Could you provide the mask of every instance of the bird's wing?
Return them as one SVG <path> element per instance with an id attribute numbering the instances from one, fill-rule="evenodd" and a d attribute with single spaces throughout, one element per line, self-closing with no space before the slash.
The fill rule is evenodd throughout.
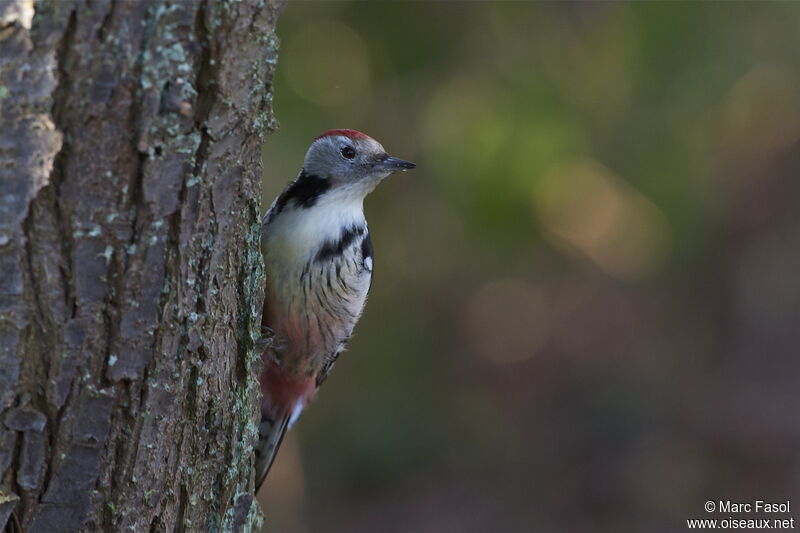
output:
<path id="1" fill-rule="evenodd" d="M 343 350 L 339 350 L 332 355 L 327 358 L 322 368 L 317 375 L 316 383 L 318 389 L 327 378 L 330 374 L 338 358 Z"/>
<path id="2" fill-rule="evenodd" d="M 373 247 L 369 233 L 366 232 L 360 244 L 361 252 L 361 265 L 356 276 L 368 275 L 369 279 L 359 315 L 366 299 L 366 296 L 371 288 L 373 277 Z M 338 358 L 344 350 L 340 349 L 327 356 L 323 366 L 317 375 L 316 382 L 318 389 L 330 374 Z M 346 336 L 349 337 L 350 333 Z"/>

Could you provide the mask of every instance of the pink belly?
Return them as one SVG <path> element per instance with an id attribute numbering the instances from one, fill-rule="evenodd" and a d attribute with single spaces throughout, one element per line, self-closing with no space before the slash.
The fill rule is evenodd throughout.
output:
<path id="1" fill-rule="evenodd" d="M 302 410 L 312 399 L 316 391 L 316 377 L 300 377 L 287 374 L 268 356 L 264 356 L 264 369 L 260 376 L 260 384 L 262 395 L 262 415 L 268 416 L 274 420 L 279 420 L 299 409 Z"/>

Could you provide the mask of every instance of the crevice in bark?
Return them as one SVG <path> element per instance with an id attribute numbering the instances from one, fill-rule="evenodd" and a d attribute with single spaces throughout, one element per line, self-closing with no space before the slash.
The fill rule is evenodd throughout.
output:
<path id="1" fill-rule="evenodd" d="M 254 525 L 257 521 L 245 493 L 250 482 L 249 454 L 257 412 L 251 336 L 260 306 L 260 257 L 256 240 L 261 127 L 276 50 L 271 35 L 280 1 L 243 0 L 236 4 L 192 0 L 151 3 L 77 0 L 36 5 L 31 73 L 54 71 L 29 92 L 0 65 L 0 83 L 17 82 L 0 111 L 6 113 L 17 98 L 21 110 L 46 124 L 48 111 L 65 140 L 47 175 L 30 185 L 30 209 L 10 235 L 20 235 L 19 248 L 0 247 L 0 256 L 11 250 L 19 260 L 22 294 L 11 311 L 0 293 L 0 360 L 20 365 L 19 375 L 0 372 L 2 388 L 0 421 L 11 407 L 26 406 L 46 414 L 42 430 L 0 428 L 2 446 L 14 449 L 11 469 L 0 473 L 0 488 L 21 496 L 18 512 L 26 529 L 51 533 L 80 530 L 226 531 L 231 529 L 230 506 Z M 19 65 L 28 63 L 31 48 L 18 45 Z M 29 467 L 23 488 L 16 480 L 21 469 Z"/>
<path id="2" fill-rule="evenodd" d="M 189 497 L 186 489 L 184 485 L 181 485 L 179 493 L 178 506 L 177 517 L 178 517 L 176 533 L 184 533 L 185 531 L 187 505 Z"/>
<path id="3" fill-rule="evenodd" d="M 103 42 L 105 38 L 107 32 L 109 28 L 109 24 L 112 19 L 114 15 L 118 0 L 110 0 L 110 5 L 108 10 L 96 32 L 97 39 L 99 42 Z"/>
<path id="4" fill-rule="evenodd" d="M 158 533 L 165 530 L 162 524 L 158 515 L 151 520 L 149 529 L 149 533 Z"/>
<path id="5" fill-rule="evenodd" d="M 68 230 L 68 220 L 60 200 L 61 196 L 60 189 L 65 169 L 65 164 L 69 154 L 71 140 L 64 123 L 64 111 L 70 96 L 70 71 L 67 67 L 69 54 L 74 40 L 77 23 L 77 14 L 73 4 L 68 17 L 67 24 L 56 52 L 56 62 L 58 74 L 57 83 L 52 95 L 52 119 L 57 129 L 65 134 L 62 143 L 61 149 L 56 156 L 48 187 L 51 189 L 54 211 L 57 222 L 62 260 L 62 264 L 67 271 L 62 271 L 65 301 L 66 308 L 71 310 L 71 319 L 76 317 L 77 309 L 72 287 L 71 281 L 73 269 L 72 260 L 73 239 L 71 234 Z"/>

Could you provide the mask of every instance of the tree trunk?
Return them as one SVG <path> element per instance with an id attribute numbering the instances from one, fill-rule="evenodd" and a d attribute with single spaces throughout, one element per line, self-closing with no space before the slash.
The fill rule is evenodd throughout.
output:
<path id="1" fill-rule="evenodd" d="M 262 304 L 262 262 L 259 249 L 260 144 L 272 127 L 271 81 L 278 50 L 273 28 L 283 0 L 152 0 L 53 0 L 32 5 L 32 0 L 0 0 L 0 355 L 0 529 L 14 521 L 30 532 L 117 531 L 245 531 L 258 528 L 261 517 L 253 498 L 252 447 L 257 434 L 258 357 L 254 350 Z"/>

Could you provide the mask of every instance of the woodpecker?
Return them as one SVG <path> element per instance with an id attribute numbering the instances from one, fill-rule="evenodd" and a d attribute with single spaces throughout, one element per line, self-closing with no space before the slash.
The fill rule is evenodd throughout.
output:
<path id="1" fill-rule="evenodd" d="M 263 220 L 261 235 L 261 246 L 266 268 L 266 286 L 262 328 L 267 335 L 259 343 L 265 347 L 262 356 L 264 364 L 260 379 L 262 397 L 259 439 L 256 449 L 256 489 L 263 483 L 287 429 L 293 425 L 330 373 L 363 310 L 372 279 L 373 249 L 363 210 L 363 200 L 390 173 L 416 168 L 413 163 L 388 155 L 380 143 L 363 133 L 349 129 L 328 130 L 314 140 L 307 152 L 300 173 L 274 201 Z"/>

